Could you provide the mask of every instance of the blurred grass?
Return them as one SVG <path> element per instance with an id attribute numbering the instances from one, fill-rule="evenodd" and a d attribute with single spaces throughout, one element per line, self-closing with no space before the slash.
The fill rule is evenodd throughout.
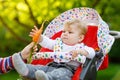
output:
<path id="1" fill-rule="evenodd" d="M 0 75 L 0 80 L 17 80 L 19 77 L 18 73 L 16 71 L 12 70 L 11 71 L 5 74 Z"/>
<path id="2" fill-rule="evenodd" d="M 120 69 L 115 76 L 114 76 L 112 80 L 120 80 Z"/>
<path id="3" fill-rule="evenodd" d="M 120 64 L 111 63 L 111 65 L 110 63 L 108 68 L 104 70 L 98 71 L 97 78 L 96 80 L 120 80 L 120 76 L 117 75 L 120 75 Z M 118 74 L 118 72 L 119 72 L 119 73 Z"/>
<path id="4" fill-rule="evenodd" d="M 96 80 L 120 80 L 120 64 L 111 63 L 111 65 L 110 63 L 108 68 L 104 70 L 98 71 L 97 78 Z M 0 75 L 0 80 L 16 80 L 20 77 L 19 76 L 16 72 L 17 71 L 12 70 L 14 71 L 10 71 L 9 73 Z"/>

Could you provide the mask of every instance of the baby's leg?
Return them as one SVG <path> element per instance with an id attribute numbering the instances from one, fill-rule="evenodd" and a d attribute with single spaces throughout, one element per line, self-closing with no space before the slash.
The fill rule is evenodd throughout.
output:
<path id="1" fill-rule="evenodd" d="M 26 65 L 23 60 L 22 60 L 20 55 L 18 54 L 14 54 L 12 57 L 12 59 L 14 67 L 16 70 L 20 75 L 25 76 L 28 74 L 28 69 Z"/>
<path id="2" fill-rule="evenodd" d="M 29 79 L 36 79 L 35 76 L 35 72 L 38 70 L 43 70 L 44 72 L 48 71 L 49 67 L 48 69 L 48 66 L 39 65 L 25 64 L 21 58 L 19 54 L 14 54 L 12 60 L 13 58 L 13 64 L 16 70 L 20 75 L 28 78 Z"/>
<path id="3" fill-rule="evenodd" d="M 37 80 L 71 80 L 73 74 L 72 73 L 72 72 L 67 69 L 63 68 L 59 68 L 57 69 L 53 69 L 53 70 L 49 72 L 50 71 L 46 72 L 46 73 L 40 70 L 36 71 L 35 74 Z"/>
<path id="4" fill-rule="evenodd" d="M 12 60 L 13 58 L 13 63 L 14 67 L 16 70 L 20 75 L 25 77 L 29 79 L 35 79 L 35 71 L 36 73 L 37 69 L 38 71 L 41 66 L 37 66 L 30 64 L 25 64 L 20 55 L 18 54 L 14 54 Z"/>
<path id="5" fill-rule="evenodd" d="M 49 80 L 47 75 L 44 71 L 40 70 L 37 70 L 35 73 L 36 80 Z"/>
<path id="6" fill-rule="evenodd" d="M 51 72 L 48 72 L 47 74 L 49 78 L 49 80 L 71 80 L 71 79 L 73 75 L 73 73 L 67 69 L 65 68 L 57 68 L 59 69 L 55 69 Z"/>

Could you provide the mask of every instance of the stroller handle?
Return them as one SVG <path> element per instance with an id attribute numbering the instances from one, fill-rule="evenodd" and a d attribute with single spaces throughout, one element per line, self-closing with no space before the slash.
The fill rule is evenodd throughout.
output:
<path id="1" fill-rule="evenodd" d="M 110 36 L 111 35 L 116 39 L 120 39 L 120 32 L 119 31 L 115 31 L 111 30 L 110 32 Z"/>

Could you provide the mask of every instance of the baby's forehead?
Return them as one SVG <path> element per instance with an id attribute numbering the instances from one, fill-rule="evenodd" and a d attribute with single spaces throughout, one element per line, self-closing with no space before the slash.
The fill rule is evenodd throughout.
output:
<path id="1" fill-rule="evenodd" d="M 66 25 L 62 28 L 65 30 L 69 30 L 78 29 L 78 27 L 73 24 L 69 25 Z"/>
<path id="2" fill-rule="evenodd" d="M 64 26 L 63 29 L 64 30 L 72 30 L 72 27 L 67 25 L 68 26 Z"/>

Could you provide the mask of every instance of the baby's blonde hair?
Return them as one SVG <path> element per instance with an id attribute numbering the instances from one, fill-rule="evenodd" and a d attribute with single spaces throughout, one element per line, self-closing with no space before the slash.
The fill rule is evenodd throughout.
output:
<path id="1" fill-rule="evenodd" d="M 74 19 L 74 20 L 66 22 L 65 25 L 66 26 L 70 27 L 68 26 L 72 25 L 76 25 L 76 27 L 80 30 L 81 34 L 85 35 L 87 31 L 87 26 L 84 21 L 81 21 L 77 19 Z"/>

